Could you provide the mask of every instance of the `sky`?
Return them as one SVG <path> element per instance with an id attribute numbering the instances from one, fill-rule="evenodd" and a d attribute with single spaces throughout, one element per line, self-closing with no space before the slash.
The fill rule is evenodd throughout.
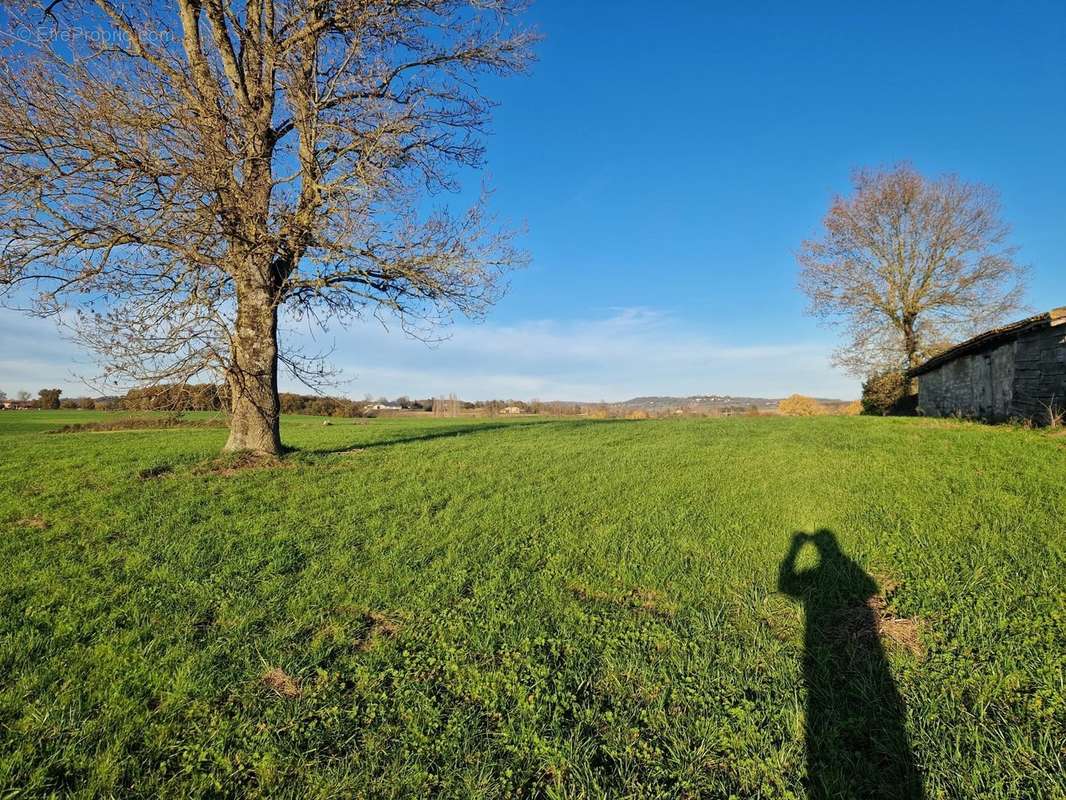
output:
<path id="1" fill-rule="evenodd" d="M 499 101 L 488 142 L 487 173 L 498 217 L 529 229 L 521 244 L 532 255 L 532 265 L 512 275 L 508 295 L 479 323 L 460 321 L 430 347 L 374 320 L 316 335 L 345 379 L 331 392 L 354 397 L 457 394 L 468 399 L 495 397 L 612 401 L 639 395 L 723 394 L 778 397 L 797 392 L 823 397 L 856 398 L 860 384 L 829 363 L 841 334 L 804 314 L 806 300 L 796 288 L 795 252 L 817 229 L 833 195 L 848 192 L 851 169 L 909 161 L 929 176 L 949 172 L 996 187 L 1021 261 L 1033 269 L 1026 302 L 1035 311 L 1066 304 L 1066 8 L 1062 3 L 785 3 L 643 2 L 538 0 L 524 18 L 544 35 L 530 75 L 485 82 L 485 93 Z M 58 385 L 70 396 L 89 392 L 77 378 L 95 373 L 89 358 L 60 336 L 54 324 L 0 309 L 0 388 L 9 393 Z M 300 389 L 283 377 L 283 389 Z"/>

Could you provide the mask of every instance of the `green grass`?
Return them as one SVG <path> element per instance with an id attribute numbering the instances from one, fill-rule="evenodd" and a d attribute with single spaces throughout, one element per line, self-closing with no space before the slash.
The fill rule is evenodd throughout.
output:
<path id="1" fill-rule="evenodd" d="M 46 430 L 105 416 L 77 411 L 0 413 L 0 786 L 4 796 L 543 797 L 757 797 L 900 796 L 891 767 L 912 760 L 928 797 L 1063 797 L 1066 733 L 1066 439 L 1033 432 L 919 420 L 853 418 L 632 421 L 533 420 L 496 421 L 284 419 L 283 439 L 294 448 L 280 467 L 220 473 L 214 460 L 227 432 L 210 429 L 51 434 Z M 875 580 L 891 615 L 918 621 L 922 652 L 847 637 L 847 621 L 836 613 L 866 598 Z M 831 530 L 841 552 L 802 587 L 778 592 L 779 572 L 795 531 Z M 270 688 L 262 677 L 276 667 L 293 679 Z M 803 547 L 799 564 L 814 568 L 815 547 Z"/>

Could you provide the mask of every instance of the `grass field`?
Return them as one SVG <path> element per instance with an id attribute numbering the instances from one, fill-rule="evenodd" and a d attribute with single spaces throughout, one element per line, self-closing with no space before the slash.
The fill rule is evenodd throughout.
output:
<path id="1" fill-rule="evenodd" d="M 854 418 L 615 421 L 529 419 L 501 421 L 284 419 L 282 436 L 293 449 L 278 467 L 240 470 L 214 460 L 227 432 L 215 429 L 49 434 L 48 429 L 100 417 L 90 412 L 0 412 L 0 788 L 10 796 L 544 797 L 1065 797 L 1066 793 L 1066 436 L 923 420 Z"/>

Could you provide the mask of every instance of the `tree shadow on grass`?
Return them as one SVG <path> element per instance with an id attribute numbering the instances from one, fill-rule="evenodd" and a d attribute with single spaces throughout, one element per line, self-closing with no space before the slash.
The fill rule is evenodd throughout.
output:
<path id="1" fill-rule="evenodd" d="M 437 439 L 476 435 L 505 430 L 523 429 L 535 427 L 551 427 L 555 429 L 562 429 L 593 425 L 629 422 L 621 419 L 589 420 L 572 420 L 542 419 L 520 422 L 470 423 L 434 429 L 421 433 L 395 437 L 374 441 L 348 443 L 325 448 L 289 448 L 289 452 L 319 456 L 379 448 L 412 443 L 432 441 Z"/>
<path id="2" fill-rule="evenodd" d="M 797 532 L 779 570 L 779 590 L 805 604 L 805 648 L 803 666 L 807 692 L 806 731 L 808 792 L 811 799 L 848 798 L 924 798 L 923 786 L 905 727 L 905 706 L 893 679 L 880 637 L 877 616 L 869 601 L 879 593 L 876 581 L 841 551 L 833 532 L 823 529 L 813 534 Z M 796 571 L 797 557 L 808 542 L 818 551 L 819 565 Z"/>

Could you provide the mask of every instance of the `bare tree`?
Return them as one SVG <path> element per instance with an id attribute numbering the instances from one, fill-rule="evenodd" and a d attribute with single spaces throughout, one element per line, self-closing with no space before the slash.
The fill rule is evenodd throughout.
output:
<path id="1" fill-rule="evenodd" d="M 105 357 L 105 377 L 142 383 L 183 382 L 212 369 L 228 383 L 233 421 L 226 449 L 278 453 L 280 446 L 277 376 L 279 360 L 307 381 L 322 376 L 320 363 L 278 347 L 279 308 L 291 319 L 324 325 L 370 313 L 395 315 L 408 332 L 423 333 L 457 313 L 480 315 L 502 292 L 502 274 L 525 259 L 479 201 L 462 215 L 427 207 L 426 197 L 458 188 L 457 173 L 483 163 L 483 134 L 492 106 L 476 87 L 480 75 L 521 72 L 529 62 L 534 34 L 514 26 L 521 0 L 130 0 L 28 0 L 7 5 L 15 35 L 0 53 L 0 292 L 39 315 L 74 309 L 73 327 L 82 341 Z"/>
<path id="2" fill-rule="evenodd" d="M 835 362 L 860 377 L 892 370 L 907 370 L 949 344 L 999 322 L 1020 307 L 1026 270 L 1013 260 L 1014 249 L 1007 245 L 1008 226 L 1001 220 L 996 193 L 983 185 L 966 183 L 951 175 L 929 180 L 905 163 L 888 170 L 857 170 L 853 176 L 853 195 L 835 198 L 825 218 L 822 238 L 805 241 L 797 257 L 802 269 L 799 284 L 810 300 L 810 314 L 844 326 L 850 340 L 835 353 Z"/>

